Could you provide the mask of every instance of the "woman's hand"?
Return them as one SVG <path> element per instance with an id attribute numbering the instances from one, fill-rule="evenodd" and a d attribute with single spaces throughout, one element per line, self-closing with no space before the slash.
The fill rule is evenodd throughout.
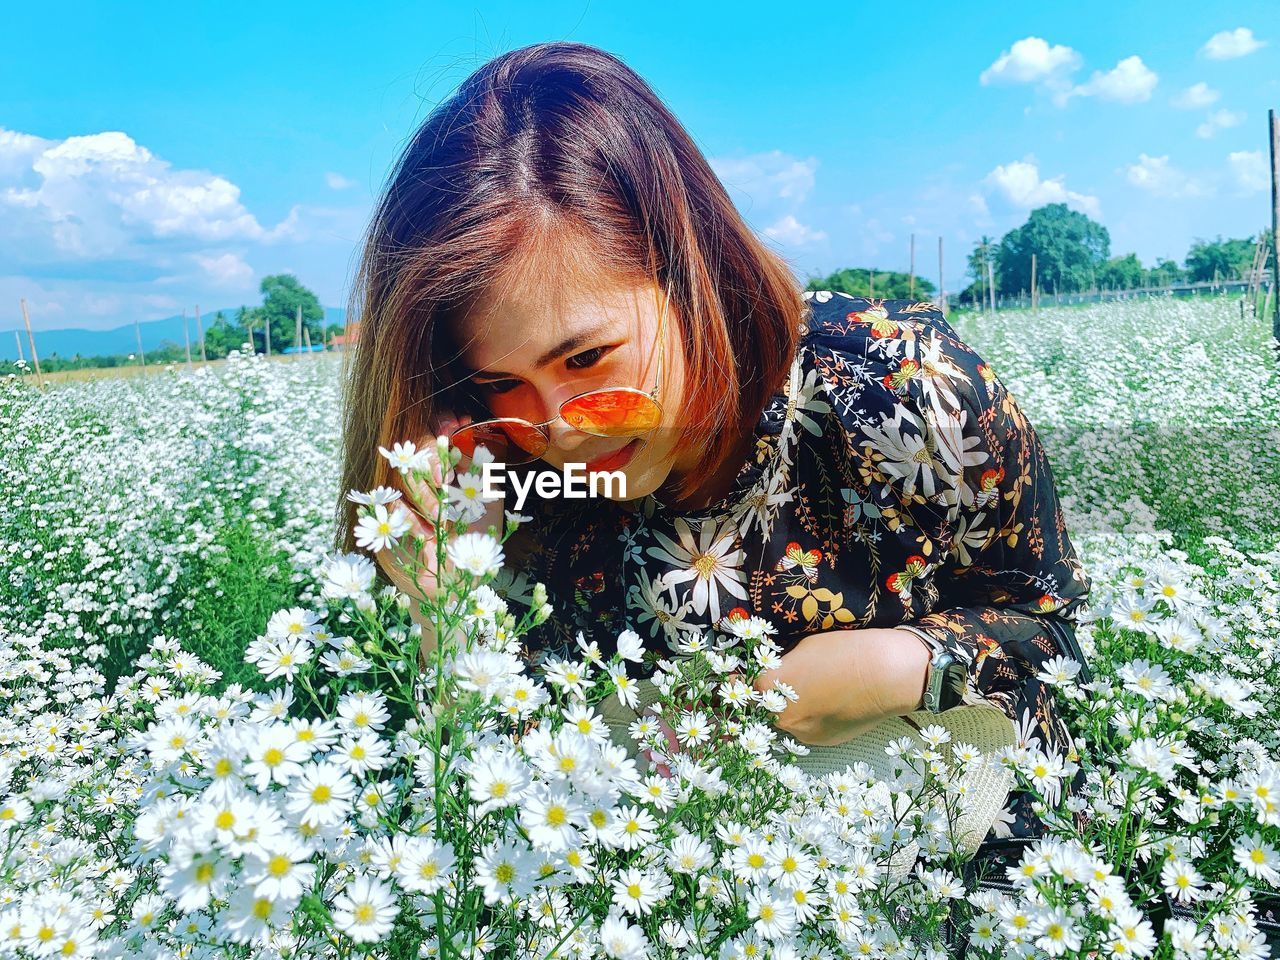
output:
<path id="1" fill-rule="evenodd" d="M 670 757 L 681 749 L 675 732 L 665 720 L 659 715 L 655 715 L 666 742 L 666 755 Z M 656 763 L 656 768 L 659 775 L 668 778 L 672 777 L 673 773 L 670 766 L 666 762 L 657 761 L 653 752 L 649 747 L 644 747 L 639 751 L 641 756 Z"/>
<path id="2" fill-rule="evenodd" d="M 435 423 L 435 432 L 426 445 L 430 467 L 431 484 L 416 480 L 410 474 L 396 474 L 393 483 L 404 494 L 403 503 L 408 513 L 411 529 L 394 548 L 379 551 L 375 559 L 393 585 L 410 597 L 410 615 L 423 631 L 423 653 L 434 649 L 434 625 L 421 615 L 419 601 L 434 599 L 437 588 L 437 551 L 435 522 L 438 510 L 438 502 L 434 490 L 443 486 L 447 471 L 439 460 L 435 436 L 450 436 L 454 430 L 471 422 L 471 417 L 443 413 Z M 501 531 L 503 527 L 504 496 L 487 503 L 485 513 L 473 526 L 482 532 L 492 525 Z M 417 537 L 422 539 L 422 547 L 416 554 L 412 552 Z"/>
<path id="3" fill-rule="evenodd" d="M 761 692 L 772 689 L 775 679 L 794 687 L 798 698 L 775 717 L 774 725 L 802 743 L 814 746 L 837 745 L 870 730 L 887 717 L 904 715 L 921 708 L 930 651 L 916 634 L 892 627 L 817 633 L 807 636 L 781 657 L 779 668 L 762 672 L 753 685 Z"/>

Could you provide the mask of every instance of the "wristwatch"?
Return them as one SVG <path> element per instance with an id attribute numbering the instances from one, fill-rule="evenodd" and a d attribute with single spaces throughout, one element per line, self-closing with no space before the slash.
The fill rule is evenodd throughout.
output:
<path id="1" fill-rule="evenodd" d="M 940 650 L 932 657 L 927 670 L 923 701 L 923 709 L 936 714 L 958 706 L 962 701 L 967 673 L 967 668 L 948 651 Z"/>
<path id="2" fill-rule="evenodd" d="M 939 648 L 936 640 L 916 627 L 902 624 L 898 627 L 917 636 L 932 654 L 927 670 L 924 688 L 922 709 L 935 713 L 940 713 L 962 703 L 968 673 L 967 667 L 950 652 Z"/>

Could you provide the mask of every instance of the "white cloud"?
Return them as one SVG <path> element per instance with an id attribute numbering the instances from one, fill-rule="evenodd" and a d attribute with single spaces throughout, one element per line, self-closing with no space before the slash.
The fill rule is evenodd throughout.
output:
<path id="1" fill-rule="evenodd" d="M 986 176 L 982 182 L 987 189 L 999 197 L 1008 205 L 1018 210 L 1027 210 L 1050 203 L 1065 203 L 1095 218 L 1100 216 L 1100 204 L 1097 197 L 1080 193 L 1066 188 L 1063 175 L 1042 180 L 1037 165 L 1032 158 L 998 166 Z"/>
<path id="2" fill-rule="evenodd" d="M 1253 151 L 1236 151 L 1228 154 L 1228 167 L 1242 193 L 1260 192 L 1269 189 L 1269 171 L 1261 150 Z"/>
<path id="3" fill-rule="evenodd" d="M 1205 121 L 1197 127 L 1196 134 L 1197 138 L 1206 139 L 1213 137 L 1219 130 L 1226 129 L 1239 125 L 1245 118 L 1245 114 L 1224 109 L 1220 109 L 1209 114 Z"/>
<path id="4" fill-rule="evenodd" d="M 1219 91 L 1213 89 L 1203 82 L 1198 82 L 1182 91 L 1170 100 L 1171 104 L 1180 109 L 1199 109 L 1209 106 L 1218 100 L 1220 96 Z"/>
<path id="5" fill-rule="evenodd" d="M 155 256 L 154 243 L 162 239 L 177 248 L 232 240 L 270 242 L 286 237 L 296 219 L 296 212 L 274 228 L 265 228 L 240 201 L 240 189 L 228 179 L 202 170 L 176 169 L 122 132 L 112 131 L 51 141 L 11 131 L 0 131 L 0 222 L 0 249 L 18 261 L 65 262 L 147 258 Z"/>
<path id="6" fill-rule="evenodd" d="M 325 173 L 325 178 L 327 186 L 331 189 L 336 190 L 343 190 L 348 189 L 356 185 L 355 181 L 348 178 L 339 173 L 330 171 Z"/>
<path id="7" fill-rule="evenodd" d="M 1062 45 L 1051 45 L 1041 37 L 1029 36 L 1015 42 L 1010 49 L 1005 51 L 980 75 L 979 80 L 982 85 L 1001 83 L 1031 83 L 1042 82 L 1078 69 L 1081 61 L 1080 55 L 1070 47 Z"/>
<path id="8" fill-rule="evenodd" d="M 1254 37 L 1251 28 L 1239 27 L 1233 30 L 1222 31 L 1212 36 L 1198 52 L 1209 59 L 1220 60 L 1233 59 L 1245 56 L 1265 46 L 1268 41 L 1261 41 Z"/>
<path id="9" fill-rule="evenodd" d="M 1145 65 L 1139 56 L 1133 55 L 1120 61 L 1109 72 L 1095 71 L 1087 82 L 1063 93 L 1056 101 L 1062 106 L 1071 96 L 1095 96 L 1103 100 L 1128 104 L 1143 102 L 1149 99 L 1158 82 L 1158 75 Z"/>
<path id="10" fill-rule="evenodd" d="M 975 226 L 988 226 L 993 222 L 987 202 L 985 197 L 979 193 L 971 193 L 966 201 L 968 207 L 973 213 Z"/>
<path id="11" fill-rule="evenodd" d="M 827 235 L 825 231 L 815 230 L 797 220 L 793 214 L 787 214 L 770 226 L 765 228 L 763 232 L 766 236 L 789 245 L 802 246 L 820 242 L 826 239 Z"/>
<path id="12" fill-rule="evenodd" d="M 777 149 L 740 158 L 712 158 L 709 162 L 716 174 L 726 186 L 746 194 L 754 203 L 782 200 L 801 203 L 815 185 L 815 174 L 819 161 L 813 157 L 802 160 Z"/>
<path id="13" fill-rule="evenodd" d="M 241 256 L 235 253 L 228 252 L 212 255 L 195 255 L 194 259 L 209 282 L 218 287 L 237 289 L 245 289 L 252 285 L 254 277 L 254 270 Z"/>
<path id="14" fill-rule="evenodd" d="M 1127 180 L 1132 185 L 1156 196 L 1174 199 L 1182 199 L 1206 196 L 1213 192 L 1211 186 L 1195 178 L 1170 164 L 1168 155 L 1151 156 L 1141 152 L 1138 162 L 1124 167 Z"/>

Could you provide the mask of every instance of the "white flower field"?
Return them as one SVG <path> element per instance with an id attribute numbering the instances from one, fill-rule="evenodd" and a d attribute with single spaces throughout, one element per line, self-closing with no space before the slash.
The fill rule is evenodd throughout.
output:
<path id="1" fill-rule="evenodd" d="M 816 958 L 820 957 L 1269 957 L 1280 916 L 1280 364 L 1267 329 L 1227 296 L 1200 300 L 1155 299 L 954 317 L 956 328 L 996 368 L 1046 443 L 1074 542 L 1094 584 L 1080 638 L 1096 677 L 1085 685 L 1065 659 L 1049 677 L 1082 745 L 1083 796 L 1061 790 L 1078 769 L 1023 746 L 985 757 L 936 728 L 891 747 L 896 776 L 878 779 L 869 768 L 813 778 L 790 761 L 804 750 L 768 723 L 785 702 L 746 684 L 776 652 L 769 623 L 753 618 L 715 632 L 660 669 L 665 718 L 682 740 L 667 779 L 634 761 L 595 708 L 608 693 L 634 698 L 638 637 L 624 635 L 613 658 L 584 643 L 578 658 L 531 667 L 518 656 L 520 634 L 549 614 L 544 592 L 502 568 L 501 532 L 473 531 L 450 546 L 457 575 L 422 614 L 450 639 L 422 660 L 407 597 L 377 583 L 372 555 L 334 553 L 341 358 L 273 361 L 235 354 L 227 365 L 37 389 L 15 378 L 0 383 L 0 557 L 0 957 Z M 953 831 L 961 770 L 980 763 L 1005 764 L 1042 797 L 1050 834 L 1001 860 L 963 861 Z M 364 490 L 367 539 L 411 547 L 395 495 Z M 456 498 L 438 522 L 461 535 L 468 514 Z M 657 749 L 657 721 L 637 720 L 632 734 Z M 399 451 L 408 470 L 435 451 Z"/>

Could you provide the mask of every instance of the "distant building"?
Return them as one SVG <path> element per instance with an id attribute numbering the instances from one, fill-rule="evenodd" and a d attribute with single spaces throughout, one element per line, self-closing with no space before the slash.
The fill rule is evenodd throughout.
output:
<path id="1" fill-rule="evenodd" d="M 333 337 L 329 342 L 330 348 L 336 350 L 344 350 L 358 342 L 359 334 L 359 322 L 353 322 L 346 325 L 343 333 Z"/>

